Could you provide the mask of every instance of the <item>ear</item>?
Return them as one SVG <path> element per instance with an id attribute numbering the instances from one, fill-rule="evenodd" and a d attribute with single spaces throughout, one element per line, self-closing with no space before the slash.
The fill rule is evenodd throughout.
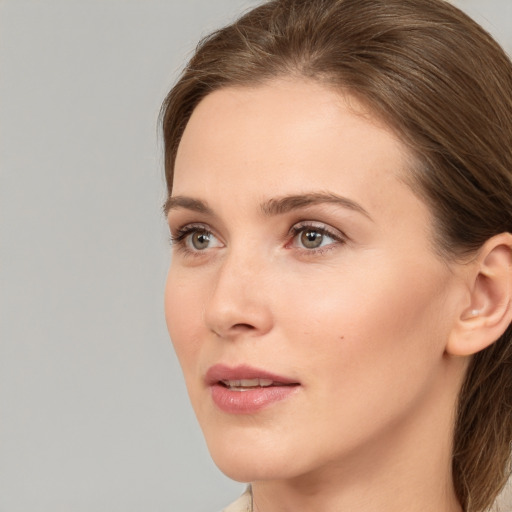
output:
<path id="1" fill-rule="evenodd" d="M 458 356 L 470 356 L 484 349 L 496 341 L 504 332 L 512 321 L 512 235 L 508 233 L 502 233 L 489 239 L 479 251 L 475 260 L 470 263 L 469 282 L 469 304 L 463 307 L 449 338 L 446 348 L 447 353 Z"/>

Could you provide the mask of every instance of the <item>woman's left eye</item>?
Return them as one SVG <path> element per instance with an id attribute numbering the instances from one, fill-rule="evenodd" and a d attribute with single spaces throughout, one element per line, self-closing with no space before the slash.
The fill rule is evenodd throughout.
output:
<path id="1" fill-rule="evenodd" d="M 331 232 L 325 227 L 310 225 L 299 225 L 292 228 L 293 239 L 291 245 L 291 246 L 303 249 L 310 250 L 320 249 L 337 243 L 343 241 L 343 237 Z"/>

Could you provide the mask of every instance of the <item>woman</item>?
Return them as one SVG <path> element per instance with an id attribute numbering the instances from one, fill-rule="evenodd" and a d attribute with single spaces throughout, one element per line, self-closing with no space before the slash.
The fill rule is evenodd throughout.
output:
<path id="1" fill-rule="evenodd" d="M 168 217 L 174 251 L 166 291 L 166 318 L 193 405 L 215 463 L 232 479 L 252 483 L 247 493 L 228 510 L 281 511 L 478 512 L 488 509 L 507 479 L 512 431 L 511 407 L 512 233 L 512 63 L 490 36 L 460 11 L 441 0 L 275 0 L 259 6 L 234 23 L 203 40 L 163 106 Z"/>

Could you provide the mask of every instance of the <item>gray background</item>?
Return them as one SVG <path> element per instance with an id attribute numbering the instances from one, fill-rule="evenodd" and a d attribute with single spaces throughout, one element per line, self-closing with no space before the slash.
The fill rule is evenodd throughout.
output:
<path id="1" fill-rule="evenodd" d="M 225 479 L 211 462 L 187 399 L 178 364 L 169 344 L 163 316 L 162 295 L 168 259 L 167 233 L 159 209 L 164 197 L 161 146 L 157 138 L 157 115 L 162 99 L 198 38 L 257 2 L 245 0 L 0 0 L 0 512 L 90 512 L 161 511 L 214 512 L 237 496 L 244 486 Z M 491 30 L 511 52 L 512 48 L 512 1 L 460 0 L 460 4 Z"/>

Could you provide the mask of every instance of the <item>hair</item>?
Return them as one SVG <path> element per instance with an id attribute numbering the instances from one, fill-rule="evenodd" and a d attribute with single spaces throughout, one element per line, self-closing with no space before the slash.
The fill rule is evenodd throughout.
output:
<path id="1" fill-rule="evenodd" d="M 273 0 L 254 8 L 232 24 L 202 39 L 181 76 L 164 101 L 161 114 L 165 149 L 165 171 L 169 197 L 172 191 L 174 163 L 179 143 L 190 116 L 200 101 L 213 91 L 230 86 L 253 86 L 284 77 L 305 78 L 353 95 L 394 130 L 413 155 L 409 178 L 410 186 L 430 207 L 434 219 L 435 247 L 447 258 L 464 258 L 475 253 L 488 238 L 503 232 L 512 232 L 512 64 L 506 54 L 487 32 L 461 11 L 443 0 Z M 510 450 L 512 439 L 512 330 L 511 325 L 493 345 L 473 356 L 459 396 L 453 443 L 453 479 L 458 499 L 466 512 L 481 512 L 491 506 L 510 475 Z"/>

